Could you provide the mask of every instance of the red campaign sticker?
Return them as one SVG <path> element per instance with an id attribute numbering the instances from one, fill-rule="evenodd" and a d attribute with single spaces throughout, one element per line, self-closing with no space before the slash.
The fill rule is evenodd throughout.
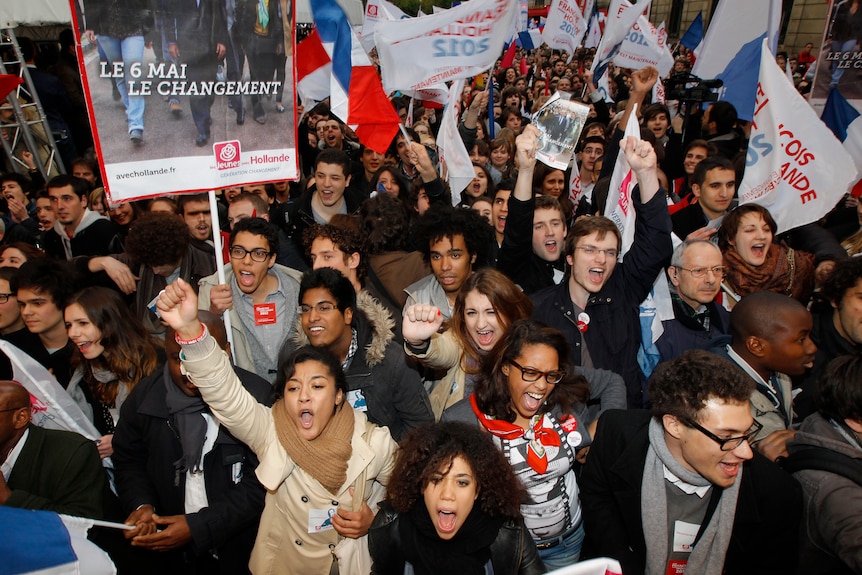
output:
<path id="1" fill-rule="evenodd" d="M 577 430 L 577 421 L 575 417 L 570 414 L 567 419 L 561 423 L 563 430 L 567 433 Z"/>
<path id="2" fill-rule="evenodd" d="M 687 560 L 670 560 L 667 567 L 666 575 L 684 575 L 686 570 Z"/>
<path id="3" fill-rule="evenodd" d="M 255 325 L 261 325 L 274 324 L 277 322 L 276 313 L 276 303 L 265 303 L 263 304 L 254 304 L 254 313 Z"/>

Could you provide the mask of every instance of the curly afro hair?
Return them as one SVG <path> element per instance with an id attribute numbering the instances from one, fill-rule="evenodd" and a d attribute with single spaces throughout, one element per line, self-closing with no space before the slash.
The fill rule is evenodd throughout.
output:
<path id="1" fill-rule="evenodd" d="M 476 479 L 478 495 L 477 502 L 483 512 L 492 517 L 517 520 L 521 515 L 519 506 L 525 497 L 525 491 L 502 452 L 496 448 L 488 435 L 476 426 L 457 422 L 429 423 L 414 429 L 402 440 L 388 487 L 387 496 L 393 508 L 400 513 L 407 513 L 423 496 L 423 492 L 434 473 L 447 473 L 455 457 L 462 457 L 469 465 Z"/>
<path id="2" fill-rule="evenodd" d="M 476 269 L 487 264 L 488 249 L 494 232 L 487 220 L 473 210 L 453 207 L 448 205 L 433 205 L 418 221 L 415 232 L 418 247 L 427 262 L 430 258 L 430 252 L 431 244 L 438 242 L 447 237 L 452 242 L 455 235 L 462 235 L 469 254 L 478 256 L 473 268 Z"/>
<path id="3" fill-rule="evenodd" d="M 152 267 L 179 263 L 186 253 L 190 240 L 188 227 L 184 221 L 176 216 L 162 212 L 150 212 L 142 215 L 132 223 L 125 244 L 127 253 L 136 261 L 143 265 Z"/>
<path id="4" fill-rule="evenodd" d="M 688 350 L 673 360 L 659 364 L 649 382 L 652 416 L 660 420 L 666 414 L 685 420 L 698 421 L 700 412 L 711 397 L 725 402 L 740 403 L 748 403 L 755 386 L 754 381 L 732 362 L 704 350 Z"/>

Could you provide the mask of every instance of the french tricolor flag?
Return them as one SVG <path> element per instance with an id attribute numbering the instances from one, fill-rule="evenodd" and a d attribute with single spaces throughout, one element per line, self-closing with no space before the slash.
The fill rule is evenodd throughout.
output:
<path id="1" fill-rule="evenodd" d="M 352 29 L 343 10 L 335 0 L 314 0 L 311 7 L 315 27 L 311 35 L 297 45 L 297 92 L 306 105 L 329 97 L 331 112 L 351 127 L 365 146 L 381 153 L 385 152 L 398 130 L 399 118 L 384 92 L 377 72 Z"/>
<path id="2" fill-rule="evenodd" d="M 857 170 L 857 182 L 851 192 L 853 196 L 858 197 L 862 196 L 862 183 L 859 179 L 862 175 L 862 114 L 841 94 L 837 88 L 833 88 L 830 92 L 821 116 L 822 120 L 842 143 L 846 149 L 854 159 Z"/>

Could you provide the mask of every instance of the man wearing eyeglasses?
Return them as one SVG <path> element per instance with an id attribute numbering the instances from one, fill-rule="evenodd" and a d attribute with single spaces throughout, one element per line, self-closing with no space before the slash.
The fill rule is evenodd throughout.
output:
<path id="1" fill-rule="evenodd" d="M 400 341 L 395 341 L 392 329 L 394 324 L 388 311 L 364 290 L 357 294 L 349 279 L 333 268 L 323 267 L 304 272 L 301 280 L 298 311 L 302 328 L 281 354 L 284 359 L 297 348 L 307 344 L 328 350 L 342 363 L 348 386 L 347 401 L 355 410 L 363 411 L 372 423 L 388 427 L 393 438 L 398 441 L 411 429 L 434 419 L 428 397 L 418 373 L 407 365 Z"/>
<path id="2" fill-rule="evenodd" d="M 797 538 L 802 502 L 800 486 L 788 475 L 752 449 L 748 440 L 760 429 L 749 409 L 749 400 L 755 383 L 729 362 L 704 350 L 689 350 L 674 360 L 659 364 L 650 381 L 651 411 L 608 411 L 600 418 L 596 435 L 579 482 L 586 539 L 581 557 L 607 556 L 619 560 L 625 573 L 667 573 L 743 575 L 782 575 L 795 572 Z"/>
<path id="3" fill-rule="evenodd" d="M 599 216 L 578 219 L 570 228 L 565 240 L 564 253 L 570 272 L 564 281 L 531 295 L 534 304 L 533 317 L 561 331 L 569 341 L 572 360 L 576 365 L 611 370 L 622 376 L 626 386 L 626 401 L 630 408 L 642 407 L 644 402 L 644 383 L 637 359 L 641 336 L 638 307 L 649 293 L 657 276 L 671 255 L 671 222 L 657 176 L 657 162 L 654 150 L 648 142 L 628 137 L 619 144 L 639 182 L 632 193 L 630 206 L 637 214 L 633 243 L 623 262 L 618 262 L 622 241 L 618 228 L 611 219 Z M 514 198 L 529 190 L 531 175 L 525 171 L 535 147 L 534 138 L 523 139 L 518 138 L 518 161 L 520 168 Z M 510 198 L 510 218 L 506 228 L 511 224 L 512 206 Z"/>
<path id="4" fill-rule="evenodd" d="M 253 217 L 239 220 L 232 229 L 229 242 L 231 263 L 225 267 L 225 284 L 218 284 L 217 273 L 201 279 L 198 307 L 220 315 L 230 309 L 234 362 L 240 368 L 256 373 L 272 384 L 277 372 L 279 353 L 294 330 L 299 292 L 299 272 L 275 263 L 278 246 L 278 237 L 274 229 L 262 218 Z"/>
<path id="5" fill-rule="evenodd" d="M 667 274 L 674 289 L 671 294 L 675 318 L 662 322 L 664 332 L 656 343 L 663 361 L 669 361 L 688 349 L 707 349 L 712 346 L 714 338 L 729 333 L 730 314 L 724 307 L 715 303 L 714 299 L 720 290 L 725 271 L 721 252 L 716 245 L 706 240 L 693 239 L 684 241 L 675 248 Z"/>

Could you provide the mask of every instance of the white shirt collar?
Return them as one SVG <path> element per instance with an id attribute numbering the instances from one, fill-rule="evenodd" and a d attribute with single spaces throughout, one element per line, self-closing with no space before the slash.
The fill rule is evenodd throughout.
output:
<path id="1" fill-rule="evenodd" d="M 757 382 L 762 384 L 771 390 L 775 393 L 775 386 L 770 382 L 765 380 L 738 354 L 733 350 L 729 343 L 726 347 L 729 357 L 752 378 Z"/>
<path id="2" fill-rule="evenodd" d="M 711 484 L 703 486 L 695 486 L 684 481 L 671 472 L 667 466 L 663 465 L 664 474 L 664 478 L 672 484 L 688 495 L 695 494 L 702 500 L 711 488 Z"/>
<path id="3" fill-rule="evenodd" d="M 29 435 L 29 428 L 28 428 L 16 444 L 10 451 L 5 461 L 0 467 L 5 480 L 8 481 L 15 464 L 24 446 Z"/>

